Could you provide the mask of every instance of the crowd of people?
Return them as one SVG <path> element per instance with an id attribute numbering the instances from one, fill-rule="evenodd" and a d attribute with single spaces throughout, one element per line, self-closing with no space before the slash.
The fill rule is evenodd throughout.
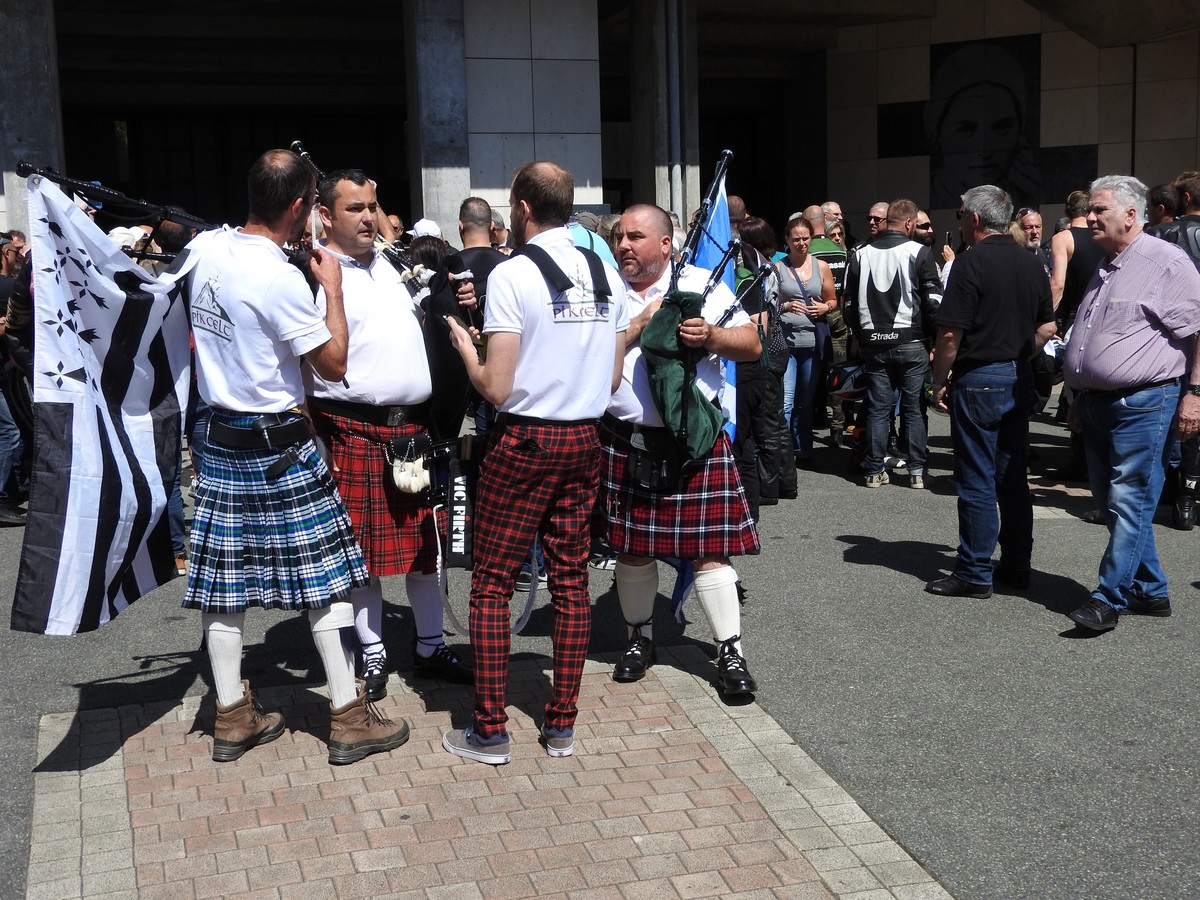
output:
<path id="1" fill-rule="evenodd" d="M 320 179 L 295 152 L 274 149 L 250 169 L 248 222 L 195 235 L 189 249 L 200 258 L 187 277 L 196 372 L 191 450 L 197 477 L 183 606 L 200 611 L 217 696 L 213 759 L 229 761 L 283 733 L 283 714 L 262 712 L 241 672 L 243 620 L 248 606 L 305 612 L 329 684 L 331 764 L 347 764 L 405 743 L 409 727 L 380 713 L 389 673 L 380 577 L 401 574 L 416 626 L 413 674 L 474 685 L 473 715 L 442 738 L 448 753 L 495 766 L 511 760 L 506 708 L 511 597 L 534 578 L 547 586 L 554 615 L 552 688 L 540 740 L 551 757 L 572 754 L 581 676 L 591 628 L 588 567 L 611 569 L 628 640 L 611 677 L 636 682 L 657 662 L 653 623 L 661 560 L 687 561 L 716 645 L 716 685 L 727 699 L 757 690 L 744 653 L 736 557 L 758 553 L 760 508 L 797 497 L 797 469 L 815 469 L 814 432 L 827 426 L 860 485 L 926 487 L 927 415 L 931 406 L 951 415 L 960 543 L 953 571 L 925 586 L 933 594 L 987 598 L 995 581 L 1026 589 L 1032 578 L 1032 501 L 1026 478 L 1029 419 L 1057 380 L 1065 380 L 1064 413 L 1110 538 L 1091 600 L 1069 615 L 1083 628 L 1106 631 L 1124 614 L 1171 615 L 1168 586 L 1155 552 L 1151 520 L 1171 468 L 1179 472 L 1176 524 L 1192 528 L 1200 470 L 1200 385 L 1191 384 L 1200 310 L 1200 173 L 1185 173 L 1148 203 L 1146 187 L 1130 176 L 1106 176 L 1068 198 L 1066 220 L 1047 243 L 1037 209 L 1016 209 L 1003 189 L 983 184 L 962 194 L 956 241 L 939 247 L 930 215 L 904 197 L 872 205 L 859 243 L 833 200 L 790 215 L 780 232 L 730 196 L 730 225 L 740 238 L 735 291 L 679 258 L 685 235 L 673 214 L 645 202 L 604 217 L 575 211 L 572 174 L 548 160 L 521 166 L 511 183 L 509 221 L 478 196 L 462 201 L 456 250 L 428 218 L 409 229 L 382 208 L 375 183 L 363 171 L 343 168 Z M 449 433 L 434 411 L 453 389 L 448 367 L 471 384 L 478 467 L 469 626 L 473 666 L 444 643 L 439 523 L 429 492 L 432 446 L 457 437 L 467 395 Z M 730 439 L 721 415 L 724 359 L 737 363 L 736 431 Z M 828 392 L 827 371 L 860 366 L 857 399 Z M 0 446 L 0 492 L 21 486 Z M 113 234 L 135 252 L 158 232 Z M 10 493 L 0 495 L 0 513 L 23 516 Z M 342 642 L 343 629 L 355 630 L 359 659 Z M 220 309 L 220 328 L 199 311 Z"/>

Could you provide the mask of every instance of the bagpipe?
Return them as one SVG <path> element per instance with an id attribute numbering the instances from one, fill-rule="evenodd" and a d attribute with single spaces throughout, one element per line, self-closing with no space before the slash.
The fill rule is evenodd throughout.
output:
<path id="1" fill-rule="evenodd" d="M 725 176 L 734 153 L 725 149 L 719 158 L 711 184 L 691 225 L 678 259 L 673 261 L 670 285 L 660 307 L 641 335 L 642 352 L 646 362 L 653 399 L 664 424 L 672 434 L 686 465 L 709 454 L 725 423 L 721 411 L 703 397 L 696 383 L 696 366 L 708 353 L 701 348 L 686 347 L 678 339 L 678 326 L 685 320 L 701 317 L 705 302 L 722 279 L 726 266 L 741 252 L 741 240 L 732 234 L 722 248 L 722 237 L 714 234 L 714 215 L 727 216 L 727 208 L 723 204 Z M 678 284 L 684 270 L 697 256 L 704 238 L 714 250 L 722 251 L 719 259 L 711 267 L 710 275 L 701 293 L 681 291 Z M 771 267 L 764 264 L 739 290 L 734 300 L 713 326 L 723 328 L 751 292 L 759 288 Z"/>

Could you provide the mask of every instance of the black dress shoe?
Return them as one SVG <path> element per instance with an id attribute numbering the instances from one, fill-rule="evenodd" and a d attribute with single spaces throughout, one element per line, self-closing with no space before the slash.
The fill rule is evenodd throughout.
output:
<path id="1" fill-rule="evenodd" d="M 1191 531 L 1195 523 L 1195 504 L 1196 498 L 1193 494 L 1181 494 L 1174 500 L 1172 522 L 1175 528 L 1179 530 Z"/>
<path id="2" fill-rule="evenodd" d="M 8 503 L 0 503 L 0 525 L 11 526 L 24 526 L 27 521 L 27 516 L 26 512 Z"/>
<path id="3" fill-rule="evenodd" d="M 1080 519 L 1086 523 L 1093 524 L 1107 524 L 1105 514 L 1100 510 L 1095 509 L 1085 512 L 1080 515 Z"/>
<path id="4" fill-rule="evenodd" d="M 656 652 L 653 641 L 649 638 L 641 636 L 640 631 L 635 629 L 634 634 L 624 654 L 614 667 L 613 680 L 624 683 L 638 681 L 645 675 L 648 668 L 656 663 Z"/>
<path id="5" fill-rule="evenodd" d="M 735 649 L 735 644 L 742 636 L 736 635 L 721 643 L 717 661 L 718 676 L 717 680 L 718 688 L 723 695 L 730 696 L 742 695 L 754 693 L 757 688 L 755 681 L 749 672 L 745 660 Z"/>
<path id="6" fill-rule="evenodd" d="M 992 596 L 992 585 L 983 585 L 966 582 L 952 574 L 943 578 L 932 581 L 926 584 L 925 591 L 937 595 L 986 599 Z"/>
<path id="7" fill-rule="evenodd" d="M 1170 597 L 1130 597 L 1126 611 L 1130 614 L 1157 617 L 1169 617 L 1172 613 Z"/>
<path id="8" fill-rule="evenodd" d="M 364 689 L 367 699 L 376 702 L 385 698 L 387 694 L 387 682 L 388 676 L 385 665 L 380 667 L 366 670 L 363 675 Z"/>
<path id="9" fill-rule="evenodd" d="M 1029 589 L 1031 576 L 1031 569 L 1012 567 L 1000 563 L 993 568 L 993 583 L 1000 583 L 1020 590 Z"/>
<path id="10" fill-rule="evenodd" d="M 459 684 L 474 684 L 474 671 L 465 664 L 444 644 L 440 644 L 431 656 L 423 657 L 414 652 L 414 674 L 419 677 L 439 678 Z"/>
<path id="11" fill-rule="evenodd" d="M 1093 597 L 1080 607 L 1068 613 L 1068 617 L 1079 625 L 1094 631 L 1105 631 L 1116 627 L 1119 620 L 1119 615 L 1115 609 L 1100 599 Z"/>

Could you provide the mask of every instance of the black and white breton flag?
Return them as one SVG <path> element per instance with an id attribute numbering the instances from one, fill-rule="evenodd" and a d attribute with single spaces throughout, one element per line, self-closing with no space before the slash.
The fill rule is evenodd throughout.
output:
<path id="1" fill-rule="evenodd" d="M 29 214 L 34 269 L 34 388 L 35 425 L 30 502 L 11 620 L 12 629 L 53 635 L 98 629 L 139 597 L 175 576 L 166 507 L 180 462 L 180 438 L 190 379 L 189 333 L 185 308 L 177 282 L 180 271 L 156 279 L 119 251 L 110 239 L 49 180 L 34 175 L 29 181 Z"/>

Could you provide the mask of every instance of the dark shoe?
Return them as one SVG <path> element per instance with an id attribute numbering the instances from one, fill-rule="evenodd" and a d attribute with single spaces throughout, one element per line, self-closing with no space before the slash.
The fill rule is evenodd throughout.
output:
<path id="1" fill-rule="evenodd" d="M 421 677 L 435 677 L 461 684 L 474 684 L 474 671 L 459 659 L 445 644 L 440 644 L 430 657 L 422 657 L 414 652 L 414 675 Z"/>
<path id="2" fill-rule="evenodd" d="M 528 591 L 532 586 L 533 579 L 532 572 L 528 564 L 526 564 L 516 578 L 514 586 L 516 590 L 521 590 Z M 538 572 L 537 579 L 539 588 L 545 588 L 548 583 L 548 578 L 544 570 Z"/>
<path id="3" fill-rule="evenodd" d="M 386 660 L 386 656 L 381 655 L 364 664 L 363 679 L 365 686 L 367 698 L 372 701 L 379 701 L 387 696 L 387 681 L 388 677 Z"/>
<path id="4" fill-rule="evenodd" d="M 1068 613 L 1068 617 L 1079 625 L 1094 631 L 1105 631 L 1116 627 L 1120 616 L 1115 609 L 1103 601 L 1093 597 L 1080 607 Z"/>
<path id="5" fill-rule="evenodd" d="M 1131 597 L 1126 610 L 1128 614 L 1156 617 L 1169 617 L 1172 613 L 1170 597 Z"/>
<path id="6" fill-rule="evenodd" d="M 992 596 L 992 585 L 977 584 L 964 581 L 953 574 L 951 574 L 943 578 L 926 583 L 924 590 L 929 593 L 941 596 L 965 597 L 979 599 L 986 599 Z"/>
<path id="7" fill-rule="evenodd" d="M 243 698 L 226 707 L 218 702 L 216 706 L 217 714 L 212 759 L 217 762 L 226 762 L 236 760 L 252 747 L 273 741 L 281 734 L 285 726 L 281 713 L 263 713 L 254 700 L 248 681 L 242 680 Z"/>
<path id="8" fill-rule="evenodd" d="M 24 526 L 27 521 L 27 513 L 13 505 L 8 503 L 2 503 L 0 506 L 0 525 L 9 526 Z"/>
<path id="9" fill-rule="evenodd" d="M 1105 516 L 1103 512 L 1099 510 L 1093 509 L 1081 514 L 1080 519 L 1086 523 L 1091 524 L 1107 524 Z"/>
<path id="10" fill-rule="evenodd" d="M 721 643 L 717 661 L 718 676 L 717 683 L 720 692 L 727 696 L 743 695 L 753 693 L 757 690 L 756 682 L 750 674 L 744 659 L 735 649 L 735 643 L 740 639 L 740 635 L 736 635 Z"/>
<path id="11" fill-rule="evenodd" d="M 803 456 L 797 455 L 794 460 L 796 468 L 815 472 L 820 470 L 820 466 L 813 456 Z"/>
<path id="12" fill-rule="evenodd" d="M 780 490 L 779 499 L 784 500 L 798 499 L 798 492 L 795 488 L 790 490 Z"/>
<path id="13" fill-rule="evenodd" d="M 1068 465 L 1058 469 L 1047 472 L 1047 477 L 1058 483 L 1067 483 L 1086 482 L 1089 480 L 1086 465 L 1072 464 Z"/>
<path id="14" fill-rule="evenodd" d="M 354 700 L 342 707 L 330 710 L 329 764 L 342 765 L 355 762 L 375 753 L 389 751 L 405 743 L 410 737 L 409 726 L 402 720 L 397 723 L 383 716 L 367 697 L 364 683 L 360 680 L 357 685 L 358 693 Z"/>
<path id="15" fill-rule="evenodd" d="M 1029 589 L 1031 576 L 1031 569 L 1013 567 L 1000 563 L 993 568 L 993 582 L 1022 590 Z"/>
<path id="16" fill-rule="evenodd" d="M 1195 523 L 1195 495 L 1181 493 L 1175 500 L 1173 507 L 1173 514 L 1172 521 L 1175 528 L 1180 530 L 1191 531 Z"/>
<path id="17" fill-rule="evenodd" d="M 635 629 L 634 634 L 626 651 L 614 668 L 613 680 L 619 682 L 634 682 L 641 679 L 649 668 L 656 663 L 656 651 L 652 639 L 641 636 L 639 629 Z"/>

